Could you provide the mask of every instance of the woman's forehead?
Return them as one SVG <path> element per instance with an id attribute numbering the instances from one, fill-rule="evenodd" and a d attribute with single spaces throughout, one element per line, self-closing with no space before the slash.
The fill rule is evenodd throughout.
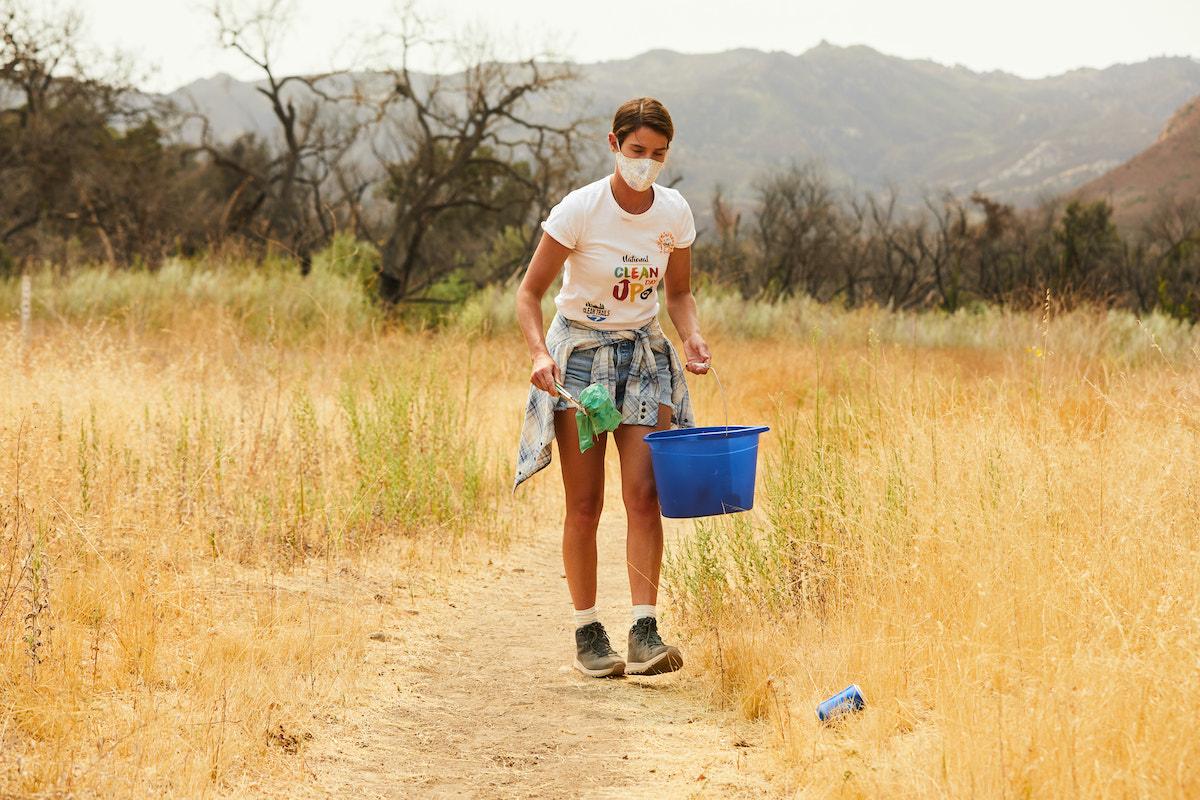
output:
<path id="1" fill-rule="evenodd" d="M 665 135 L 647 126 L 643 126 L 634 130 L 628 135 L 627 140 L 639 144 L 645 148 L 653 150 L 662 149 L 667 149 L 670 145 Z"/>

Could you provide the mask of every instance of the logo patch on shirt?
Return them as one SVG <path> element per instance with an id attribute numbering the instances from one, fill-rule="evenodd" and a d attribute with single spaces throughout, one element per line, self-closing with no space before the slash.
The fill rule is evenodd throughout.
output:
<path id="1" fill-rule="evenodd" d="M 586 301 L 583 306 L 584 313 L 589 320 L 596 322 L 602 321 L 610 315 L 611 311 L 605 307 L 603 303 L 594 303 L 590 301 Z"/>
<path id="2" fill-rule="evenodd" d="M 658 248 L 660 253 L 671 253 L 675 247 L 675 238 L 673 234 L 667 230 L 659 234 L 657 241 Z"/>
<path id="3" fill-rule="evenodd" d="M 630 256 L 623 256 L 622 261 L 633 266 L 622 266 L 614 268 L 614 277 L 618 279 L 612 288 L 612 296 L 618 301 L 634 302 L 638 299 L 645 300 L 650 297 L 659 281 L 660 268 L 648 265 L 649 257 Z"/>

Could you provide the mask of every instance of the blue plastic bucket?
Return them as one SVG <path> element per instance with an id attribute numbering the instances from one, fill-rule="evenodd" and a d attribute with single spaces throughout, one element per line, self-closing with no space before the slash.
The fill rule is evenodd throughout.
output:
<path id="1" fill-rule="evenodd" d="M 652 432 L 643 437 L 649 446 L 661 512 L 665 518 L 687 518 L 709 516 L 748 510 L 753 506 L 759 434 L 769 430 L 768 426 L 738 426 L 734 425 L 675 429 Z"/>

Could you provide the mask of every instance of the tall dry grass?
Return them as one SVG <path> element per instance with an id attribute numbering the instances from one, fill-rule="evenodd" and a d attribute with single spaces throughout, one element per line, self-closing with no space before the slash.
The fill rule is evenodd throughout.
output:
<path id="1" fill-rule="evenodd" d="M 14 284 L 0 284 L 0 651 L 0 794 L 22 796 L 204 796 L 234 792 L 271 773 L 303 774 L 303 747 L 314 718 L 351 697 L 372 609 L 408 594 L 408 587 L 481 544 L 502 542 L 509 531 L 508 471 L 513 422 L 485 413 L 495 373 L 478 367 L 499 360 L 494 345 L 468 337 L 406 331 L 387 324 L 351 277 L 321 269 L 305 280 L 286 270 L 176 263 L 157 273 L 84 272 L 35 276 L 35 316 L 30 349 L 24 350 L 18 332 Z"/>
<path id="2" fill-rule="evenodd" d="M 788 783 L 817 796 L 1195 796 L 1193 723 L 1200 711 L 1197 497 L 1197 335 L 1167 318 L 1085 311 L 1039 315 L 984 308 L 952 315 L 837 310 L 800 300 L 766 305 L 703 291 L 699 305 L 736 422 L 766 422 L 759 505 L 751 514 L 705 521 L 669 557 L 665 606 L 689 638 L 689 668 L 706 677 L 716 702 L 770 721 Z M 331 251 L 304 280 L 287 266 L 178 261 L 157 272 L 37 274 L 31 349 L 18 336 L 16 282 L 0 285 L 0 792 L 26 796 L 201 796 L 236 793 L 268 775 L 304 775 L 304 746 L 313 715 L 332 713 L 352 696 L 372 609 L 437 576 L 438 565 L 504 539 L 514 524 L 552 524 L 557 509 L 532 486 L 512 501 L 507 492 L 528 372 L 507 290 L 485 290 L 425 332 L 395 327 L 366 298 L 354 251 Z M 817 726 L 812 706 L 853 680 L 866 690 L 868 709 L 835 727 Z M 690 379 L 701 423 L 721 422 L 721 398 L 713 381 Z M 535 481 L 556 493 L 555 477 Z"/>
<path id="3" fill-rule="evenodd" d="M 1196 797 L 1200 786 L 1193 764 L 1200 753 L 1200 531 L 1195 512 L 1200 495 L 1200 332 L 1170 317 L 1094 309 L 1022 311 L 983 307 L 947 314 L 838 309 L 799 299 L 764 305 L 710 290 L 699 296 L 700 312 L 736 423 L 768 423 L 774 430 L 763 437 L 758 508 L 750 514 L 703 520 L 669 553 L 665 574 L 669 627 L 687 633 L 690 662 L 718 704 L 769 722 L 786 789 L 818 797 Z M 817 724 L 815 705 L 853 681 L 864 687 L 866 711 L 831 727 Z M 514 323 L 499 291 L 474 298 L 459 321 L 475 332 L 503 331 Z M 723 423 L 723 400 L 715 381 L 691 378 L 700 424 Z"/>
<path id="4" fill-rule="evenodd" d="M 1104 312 L 901 316 L 870 310 L 841 313 L 800 304 L 801 316 L 780 325 L 806 334 L 784 338 L 724 338 L 714 347 L 738 422 L 767 422 L 757 508 L 748 514 L 699 521 L 688 541 L 670 553 L 666 574 L 673 623 L 688 631 L 692 658 L 718 703 L 769 722 L 787 783 L 803 797 L 1199 797 L 1197 721 L 1200 717 L 1200 468 L 1200 337 L 1183 325 Z M 836 725 L 817 724 L 815 705 L 853 681 L 864 689 L 866 709 Z M 701 382 L 697 405 L 713 410 L 717 397 Z"/>

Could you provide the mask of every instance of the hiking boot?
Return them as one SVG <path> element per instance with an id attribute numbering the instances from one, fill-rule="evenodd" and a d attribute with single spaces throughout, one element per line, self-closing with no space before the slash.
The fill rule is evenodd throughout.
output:
<path id="1" fill-rule="evenodd" d="M 624 673 L 625 663 L 611 646 L 606 632 L 599 621 L 575 629 L 577 652 L 574 667 L 584 674 L 593 677 L 617 677 Z"/>
<path id="2" fill-rule="evenodd" d="M 657 623 L 655 617 L 642 617 L 630 629 L 625 674 L 652 675 L 675 671 L 681 668 L 683 664 L 682 656 L 676 647 L 664 644 L 657 631 Z"/>

